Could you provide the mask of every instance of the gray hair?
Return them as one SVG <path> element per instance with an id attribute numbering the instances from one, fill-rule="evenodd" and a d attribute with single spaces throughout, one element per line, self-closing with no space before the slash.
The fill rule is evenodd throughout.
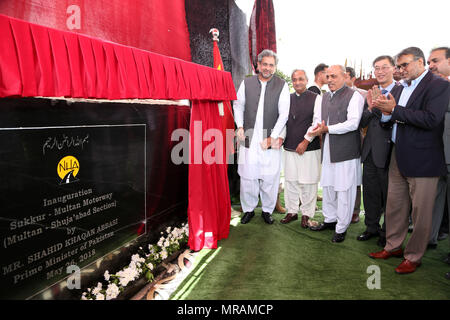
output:
<path id="1" fill-rule="evenodd" d="M 413 55 L 414 59 L 415 60 L 422 59 L 424 67 L 426 63 L 425 57 L 423 52 L 420 48 L 416 47 L 410 47 L 405 49 L 403 49 L 398 55 L 397 53 L 396 60 L 398 60 L 400 56 L 407 55 Z"/>
<path id="2" fill-rule="evenodd" d="M 294 69 L 291 74 L 291 80 L 295 72 L 299 71 L 304 73 L 305 77 L 307 81 L 309 80 L 305 70 L 301 69 Z"/>
<path id="3" fill-rule="evenodd" d="M 274 57 L 275 61 L 275 65 L 279 64 L 278 63 L 278 59 L 277 54 L 273 51 L 269 49 L 264 49 L 263 51 L 259 53 L 258 58 L 258 62 L 261 62 L 264 57 Z"/>

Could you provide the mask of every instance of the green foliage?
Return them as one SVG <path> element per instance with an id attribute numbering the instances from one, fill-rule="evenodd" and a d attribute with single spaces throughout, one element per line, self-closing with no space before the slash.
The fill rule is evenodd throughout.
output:
<path id="1" fill-rule="evenodd" d="M 291 92 L 293 91 L 293 87 L 291 77 L 287 75 L 283 72 L 281 70 L 277 69 L 275 73 L 275 75 L 276 75 L 287 82 L 290 90 Z"/>

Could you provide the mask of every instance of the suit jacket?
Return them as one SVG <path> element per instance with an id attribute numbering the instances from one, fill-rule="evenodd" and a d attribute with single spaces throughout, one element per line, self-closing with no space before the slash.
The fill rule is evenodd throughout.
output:
<path id="1" fill-rule="evenodd" d="M 323 94 L 322 93 L 320 89 L 321 88 L 316 87 L 318 86 L 312 85 L 314 86 L 310 86 L 308 89 L 308 90 L 313 92 L 319 95 Z"/>
<path id="2" fill-rule="evenodd" d="M 428 72 L 421 81 L 412 93 L 405 107 L 396 106 L 392 114 L 391 121 L 397 122 L 397 129 L 395 145 L 396 151 L 396 157 L 399 170 L 404 177 L 436 177 L 444 175 L 447 173 L 444 156 L 443 136 L 444 124 L 444 116 L 448 108 L 450 92 L 450 84 L 448 81 Z"/>
<path id="3" fill-rule="evenodd" d="M 445 125 L 443 139 L 445 155 L 446 163 L 448 165 L 450 165 L 450 102 L 449 102 L 447 110 L 445 117 Z"/>
<path id="4" fill-rule="evenodd" d="M 364 105 L 364 109 L 360 123 L 360 128 L 363 128 L 367 126 L 367 132 L 363 142 L 361 157 L 361 161 L 364 162 L 371 151 L 372 151 L 371 156 L 376 167 L 381 168 L 387 168 L 389 164 L 391 146 L 392 122 L 389 126 L 384 126 L 380 123 L 381 113 L 377 108 L 373 108 L 371 113 L 368 109 L 367 99 Z M 403 86 L 397 83 L 392 89 L 390 93 L 394 96 L 395 100 L 398 101 L 403 88 Z"/>

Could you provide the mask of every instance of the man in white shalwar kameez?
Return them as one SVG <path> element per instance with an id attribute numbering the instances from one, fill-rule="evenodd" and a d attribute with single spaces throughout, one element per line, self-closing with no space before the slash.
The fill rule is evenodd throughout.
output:
<path id="1" fill-rule="evenodd" d="M 291 76 L 292 82 L 295 92 L 291 94 L 290 108 L 289 117 L 285 129 L 282 134 L 284 151 L 285 197 L 285 202 L 288 213 L 280 222 L 286 224 L 298 219 L 299 206 L 302 214 L 301 219 L 301 226 L 307 229 L 309 219 L 314 217 L 317 199 L 317 191 L 321 170 L 321 148 L 320 141 L 318 137 L 311 142 L 303 137 L 313 122 L 313 118 L 314 113 L 320 112 L 321 104 L 322 99 L 320 95 L 306 89 L 306 85 L 308 81 L 305 71 L 296 69 Z"/>
<path id="2" fill-rule="evenodd" d="M 363 110 L 364 100 L 361 94 L 345 85 L 345 70 L 343 66 L 336 65 L 330 67 L 327 72 L 328 85 L 331 91 L 324 95 L 320 112 L 315 117 L 314 122 L 316 126 L 308 130 L 304 138 L 311 139 L 315 136 L 324 134 L 323 153 L 321 179 L 321 185 L 323 189 L 323 198 L 322 207 L 325 222 L 317 227 L 310 227 L 314 231 L 321 231 L 327 229 L 336 229 L 331 241 L 340 242 L 345 239 L 346 231 L 351 222 L 356 194 L 356 187 L 361 184 L 360 145 L 360 135 L 358 128 Z"/>
<path id="3" fill-rule="evenodd" d="M 265 222 L 269 224 L 273 223 L 272 213 L 276 204 L 279 184 L 281 165 L 281 152 L 278 139 L 288 117 L 290 99 L 288 86 L 285 81 L 274 75 L 276 69 L 277 59 L 276 54 L 269 50 L 263 50 L 258 57 L 258 63 L 259 75 L 244 79 L 238 91 L 237 98 L 233 106 L 236 125 L 238 129 L 237 136 L 242 144 L 239 149 L 238 168 L 241 183 L 240 192 L 241 205 L 244 213 L 240 223 L 248 223 L 254 215 L 254 210 L 258 204 L 259 197 L 261 198 L 262 208 L 262 216 Z"/>

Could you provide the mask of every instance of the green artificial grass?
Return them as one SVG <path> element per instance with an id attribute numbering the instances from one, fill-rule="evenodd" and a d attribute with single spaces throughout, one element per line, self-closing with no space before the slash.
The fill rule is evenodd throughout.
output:
<path id="1" fill-rule="evenodd" d="M 241 225 L 239 217 L 231 221 L 229 238 L 219 241 L 217 250 L 201 250 L 197 255 L 192 271 L 189 275 L 172 295 L 170 299 L 203 300 L 225 300 L 270 299 L 274 300 L 359 299 L 450 299 L 450 281 L 443 277 L 450 267 L 442 261 L 450 250 L 448 239 L 439 242 L 437 249 L 427 251 L 422 261 L 422 265 L 413 274 L 397 275 L 394 270 L 403 259 L 391 258 L 387 260 L 375 260 L 368 257 L 368 253 L 381 250 L 375 237 L 365 242 L 357 241 L 356 237 L 365 230 L 362 214 L 360 222 L 349 227 L 345 241 L 341 243 L 331 243 L 333 230 L 317 232 L 301 228 L 300 219 L 285 226 L 279 222 L 285 215 L 273 213 L 275 221 L 273 225 L 268 225 L 262 220 L 260 207 L 249 224 Z M 366 272 L 371 265 L 379 266 L 381 289 L 368 289 L 367 284 L 368 278 L 373 276 L 373 272 Z M 322 221 L 324 216 L 317 212 L 313 220 Z"/>

